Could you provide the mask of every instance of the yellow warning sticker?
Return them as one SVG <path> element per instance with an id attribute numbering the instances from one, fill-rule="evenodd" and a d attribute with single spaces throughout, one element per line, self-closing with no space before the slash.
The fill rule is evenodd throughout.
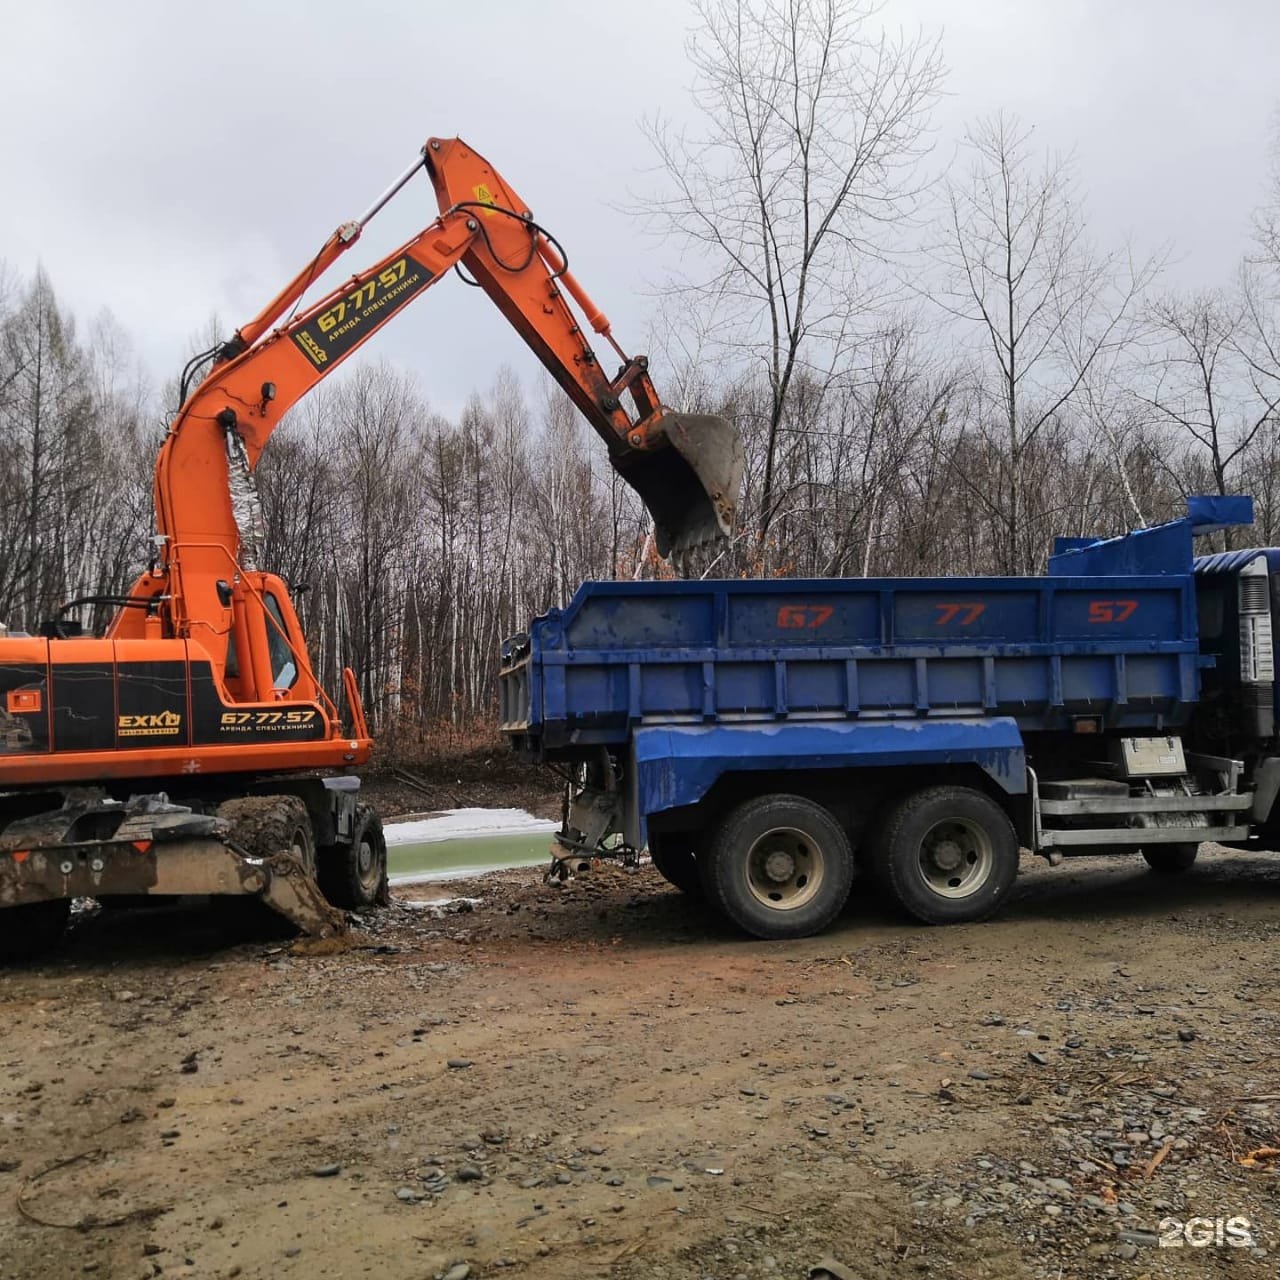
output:
<path id="1" fill-rule="evenodd" d="M 481 183 L 474 188 L 474 193 L 477 201 L 483 204 L 496 207 L 496 199 L 487 184 Z M 486 212 L 483 216 L 489 217 L 493 216 L 491 212 Z"/>

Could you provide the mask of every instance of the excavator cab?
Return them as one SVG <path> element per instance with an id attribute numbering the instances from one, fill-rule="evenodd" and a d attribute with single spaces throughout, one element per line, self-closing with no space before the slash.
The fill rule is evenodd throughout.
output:
<path id="1" fill-rule="evenodd" d="M 275 575 L 256 570 L 242 574 L 242 582 L 231 588 L 232 620 L 223 671 L 225 687 L 233 701 L 298 701 L 314 704 L 323 698 L 323 690 L 313 675 L 303 633 L 284 580 Z M 242 650 L 248 660 L 241 661 Z"/>

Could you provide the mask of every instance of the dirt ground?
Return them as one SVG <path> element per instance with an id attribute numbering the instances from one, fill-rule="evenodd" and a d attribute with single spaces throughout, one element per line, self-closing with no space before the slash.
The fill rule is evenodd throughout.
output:
<path id="1" fill-rule="evenodd" d="M 1182 879 L 1158 879 L 1135 861 L 1078 860 L 1055 870 L 1028 862 L 1014 902 L 993 924 L 928 930 L 904 924 L 859 894 L 836 929 L 804 942 L 764 944 L 739 937 L 647 869 L 606 869 L 557 888 L 524 871 L 401 892 L 394 907 L 361 925 L 345 952 L 259 941 L 229 945 L 198 910 L 84 914 L 57 960 L 0 978 L 0 1277 L 41 1277 L 482 1278 L 800 1278 L 828 1254 L 852 1277 L 1275 1277 L 1280 1271 L 1280 1180 L 1265 1148 L 1280 1147 L 1279 861 L 1218 852 Z"/>

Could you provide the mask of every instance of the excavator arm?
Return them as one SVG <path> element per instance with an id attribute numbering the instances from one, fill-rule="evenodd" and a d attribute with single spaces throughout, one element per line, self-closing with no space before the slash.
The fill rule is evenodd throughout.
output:
<path id="1" fill-rule="evenodd" d="M 248 477 L 270 435 L 288 409 L 408 304 L 459 264 L 473 276 L 605 441 L 612 464 L 640 496 L 653 517 L 659 554 L 681 551 L 727 534 L 733 519 L 742 466 L 740 437 L 723 418 L 675 413 L 661 405 L 643 356 L 628 357 L 613 338 L 609 323 L 569 271 L 564 252 L 495 169 L 461 140 L 430 138 L 417 161 L 360 218 L 340 227 L 295 278 L 218 352 L 212 370 L 185 400 L 160 450 L 154 479 L 161 571 L 139 582 L 134 594 L 166 596 L 172 634 L 197 638 L 212 652 L 224 651 L 231 626 L 230 586 L 240 568 L 257 568 Z M 423 168 L 436 191 L 441 215 L 410 240 L 297 315 L 293 314 L 310 285 L 358 240 L 365 224 Z M 622 362 L 613 377 L 604 371 L 570 299 Z"/>

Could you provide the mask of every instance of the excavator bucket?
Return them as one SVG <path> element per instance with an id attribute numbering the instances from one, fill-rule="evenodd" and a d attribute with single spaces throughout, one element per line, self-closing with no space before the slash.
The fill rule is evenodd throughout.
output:
<path id="1" fill-rule="evenodd" d="M 660 556 L 678 555 L 730 535 L 732 529 L 743 470 L 743 453 L 740 435 L 727 420 L 719 416 L 668 412 L 662 417 L 660 442 L 645 449 L 612 456 L 612 465 L 641 498 L 655 522 L 655 539 Z"/>

